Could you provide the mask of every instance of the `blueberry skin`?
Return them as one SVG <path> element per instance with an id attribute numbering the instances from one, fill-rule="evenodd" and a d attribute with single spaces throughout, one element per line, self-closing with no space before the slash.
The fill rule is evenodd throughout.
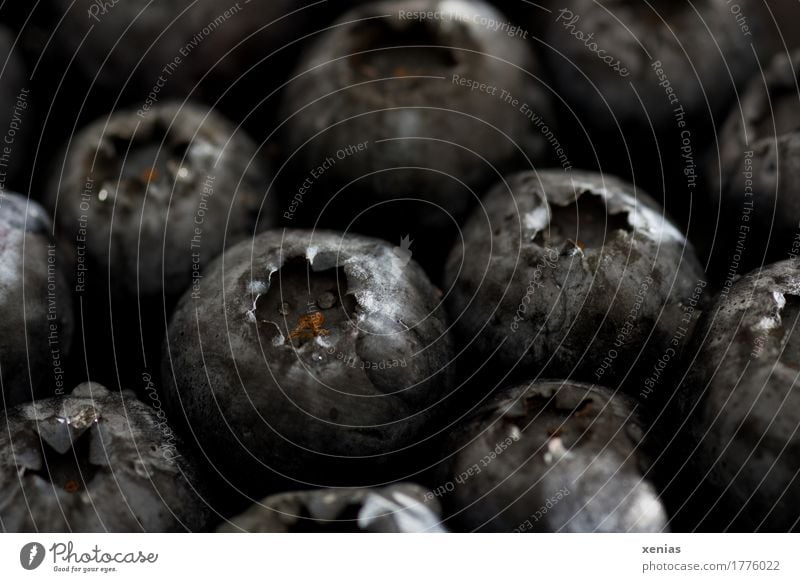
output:
<path id="1" fill-rule="evenodd" d="M 398 471 L 403 447 L 411 446 L 422 436 L 439 400 L 448 394 L 452 380 L 452 348 L 440 295 L 409 256 L 377 239 L 324 231 L 268 231 L 227 251 L 209 268 L 200 286 L 184 295 L 172 316 L 162 359 L 166 406 L 173 418 L 184 418 L 208 458 L 225 477 L 254 494 L 271 491 L 287 480 L 316 485 L 357 486 L 376 478 L 387 468 Z"/>
<path id="2" fill-rule="evenodd" d="M 540 65 L 524 40 L 474 23 L 483 18 L 503 23 L 508 19 L 486 3 L 475 1 L 454 3 L 431 0 L 393 0 L 371 3 L 346 13 L 306 51 L 284 96 L 282 110 L 284 146 L 297 180 L 286 187 L 295 189 L 328 157 L 337 162 L 314 182 L 314 190 L 304 198 L 302 211 L 314 221 L 344 229 L 366 209 L 369 217 L 357 225 L 359 232 L 393 239 L 385 233 L 399 221 L 422 232 L 451 227 L 476 201 L 480 192 L 507 167 L 546 160 L 551 153 L 545 136 L 519 110 L 524 103 L 554 128 L 549 95 L 539 79 Z M 445 17 L 421 22 L 401 14 L 417 11 L 439 11 Z M 336 153 L 347 146 L 366 142 L 366 149 L 338 160 Z M 460 78 L 495 88 L 495 96 L 459 84 Z M 502 89 L 519 101 L 516 106 L 501 101 Z M 327 188 L 317 186 L 324 180 Z"/>
<path id="3" fill-rule="evenodd" d="M 203 527 L 207 518 L 206 506 L 197 489 L 197 476 L 193 463 L 183 455 L 181 444 L 163 418 L 128 392 L 112 393 L 100 384 L 84 383 L 75 388 L 70 395 L 41 400 L 8 409 L 0 422 L 0 527 L 7 532 L 140 532 L 193 531 Z"/>
<path id="4" fill-rule="evenodd" d="M 140 105 L 155 91 L 157 101 L 169 98 L 189 98 L 214 103 L 225 94 L 237 92 L 237 102 L 226 102 L 225 112 L 232 115 L 246 113 L 284 80 L 297 52 L 297 44 L 286 46 L 315 30 L 330 18 L 332 2 L 301 9 L 312 2 L 284 0 L 238 4 L 224 0 L 126 0 L 104 10 L 96 0 L 49 0 L 54 21 L 47 32 L 56 38 L 52 45 L 70 57 L 74 56 L 74 65 L 97 93 L 121 98 L 123 103 Z M 248 72 L 254 66 L 258 67 L 255 72 Z"/>
<path id="5" fill-rule="evenodd" d="M 735 102 L 738 88 L 760 67 L 752 49 L 761 45 L 760 12 L 747 10 L 752 36 L 743 35 L 726 0 L 644 2 L 571 0 L 554 5 L 544 37 L 543 56 L 556 93 L 565 100 L 559 116 L 562 138 L 574 166 L 609 172 L 633 181 L 649 190 L 682 223 L 691 223 L 701 237 L 706 231 L 707 208 L 696 203 L 703 202 L 704 156 L 715 147 L 716 132 L 729 107 Z"/>
<path id="6" fill-rule="evenodd" d="M 796 432 L 800 417 L 800 401 L 796 387 L 800 338 L 798 315 L 800 311 L 800 260 L 790 260 L 773 264 L 745 276 L 719 294 L 698 328 L 695 363 L 680 392 L 682 408 L 679 418 L 690 418 L 685 434 L 684 456 L 691 450 L 695 476 L 707 478 L 720 494 L 715 501 L 721 512 L 719 528 L 750 531 L 785 531 L 798 529 L 800 488 L 796 475 L 800 460 L 800 438 Z"/>
<path id="7" fill-rule="evenodd" d="M 612 177 L 592 173 L 551 170 L 516 174 L 491 190 L 463 228 L 464 244 L 453 247 L 447 265 L 448 308 L 462 344 L 468 348 L 467 367 L 493 372 L 493 381 L 509 377 L 566 377 L 618 387 L 622 382 L 633 393 L 642 393 L 642 379 L 653 376 L 658 359 L 668 353 L 672 364 L 679 360 L 702 304 L 705 285 L 703 272 L 691 247 L 651 198 L 631 185 Z M 668 391 L 667 373 L 660 373 L 647 395 Z"/>
<path id="8" fill-rule="evenodd" d="M 768 262 L 784 259 L 789 254 L 797 255 L 800 250 L 800 203 L 796 199 L 794 185 L 800 176 L 800 164 L 797 160 L 800 152 L 800 116 L 797 112 L 797 94 L 796 81 L 799 71 L 800 51 L 774 56 L 765 72 L 752 78 L 741 98 L 741 107 L 733 110 L 723 126 L 719 138 L 720 150 L 709 158 L 710 195 L 722 212 L 719 228 L 719 245 L 716 251 L 723 267 L 727 266 L 735 248 L 740 256 L 739 267 L 743 272 Z"/>
<path id="9" fill-rule="evenodd" d="M 9 406 L 41 396 L 49 395 L 63 386 L 67 358 L 71 349 L 74 326 L 71 298 L 62 258 L 53 244 L 50 218 L 39 204 L 18 194 L 2 193 L 0 197 L 0 264 L 3 270 L 0 279 L 0 364 L 4 404 Z"/>
<path id="10" fill-rule="evenodd" d="M 616 134 L 634 128 L 647 134 L 651 125 L 657 130 L 676 126 L 674 111 L 677 104 L 682 105 L 688 118 L 705 117 L 709 112 L 718 113 L 735 95 L 735 89 L 755 68 L 750 38 L 743 35 L 725 0 L 710 0 L 695 4 L 679 2 L 636 3 L 625 0 L 612 0 L 599 4 L 591 0 L 570 0 L 553 9 L 545 39 L 552 48 L 544 53 L 558 91 L 576 111 L 581 121 Z M 660 61 L 679 102 L 670 101 L 653 64 Z M 581 39 L 577 32 L 594 35 L 591 39 Z M 601 56 L 614 59 L 611 67 Z M 614 69 L 618 60 L 620 70 Z"/>
<path id="11" fill-rule="evenodd" d="M 481 407 L 451 435 L 442 451 L 445 460 L 439 468 L 439 485 L 430 492 L 441 499 L 448 517 L 445 523 L 457 530 L 492 532 L 659 532 L 667 531 L 667 516 L 657 493 L 647 477 L 648 461 L 640 446 L 644 431 L 631 400 L 594 385 L 548 380 L 509 388 Z"/>
<path id="12" fill-rule="evenodd" d="M 135 110 L 125 110 L 100 119 L 80 131 L 56 162 L 48 203 L 54 211 L 58 235 L 77 251 L 84 236 L 88 282 L 106 297 L 109 273 L 112 297 L 147 301 L 164 299 L 169 307 L 191 283 L 194 272 L 199 272 L 226 247 L 252 234 L 259 216 L 261 226 L 268 226 L 274 215 L 271 209 L 272 198 L 265 195 L 269 181 L 268 172 L 254 142 L 225 118 L 201 105 L 170 103 L 157 105 L 141 117 Z"/>
<path id="13" fill-rule="evenodd" d="M 425 488 L 412 483 L 399 483 L 384 488 L 374 489 L 329 489 L 293 492 L 274 495 L 264 499 L 217 529 L 218 533 L 248 532 L 253 533 L 324 532 L 405 533 L 440 533 L 446 531 L 440 524 L 440 510 L 437 502 L 427 500 Z"/>

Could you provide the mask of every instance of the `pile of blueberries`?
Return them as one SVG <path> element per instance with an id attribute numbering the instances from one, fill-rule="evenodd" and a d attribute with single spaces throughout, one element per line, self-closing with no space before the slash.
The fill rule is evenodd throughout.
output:
<path id="1" fill-rule="evenodd" d="M 796 2 L 704 0 L 519 0 L 242 1 L 216 0 L 43 0 L 0 7 L 0 530 L 10 532 L 202 531 L 537 532 L 787 531 L 800 529 L 800 257 L 800 52 L 794 52 L 800 9 Z"/>

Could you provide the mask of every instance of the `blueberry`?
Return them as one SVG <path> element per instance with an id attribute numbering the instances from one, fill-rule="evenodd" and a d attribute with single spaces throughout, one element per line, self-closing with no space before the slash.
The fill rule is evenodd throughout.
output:
<path id="1" fill-rule="evenodd" d="M 446 458 L 439 471 L 440 484 L 431 491 L 433 498 L 441 498 L 454 529 L 507 532 L 658 532 L 667 529 L 666 513 L 654 488 L 647 478 L 648 461 L 641 449 L 644 430 L 629 399 L 592 385 L 559 381 L 541 381 L 513 387 L 480 408 L 451 435 L 443 451 Z"/>
<path id="2" fill-rule="evenodd" d="M 692 206 L 693 194 L 699 191 L 700 158 L 713 141 L 716 123 L 736 97 L 736 89 L 759 67 L 751 46 L 760 44 L 755 36 L 758 13 L 749 10 L 750 36 L 741 30 L 726 0 L 704 0 L 700 2 L 652 2 L 569 0 L 553 8 L 545 37 L 544 55 L 556 92 L 566 101 L 562 118 L 566 145 L 577 164 L 632 178 L 662 196 L 669 211 L 685 221 L 698 209 Z"/>
<path id="3" fill-rule="evenodd" d="M 574 107 L 582 120 L 614 133 L 622 131 L 632 123 L 646 122 L 637 129 L 673 127 L 675 99 L 671 102 L 663 79 L 658 78 L 658 69 L 663 69 L 678 101 L 689 119 L 704 115 L 709 109 L 717 113 L 734 95 L 735 89 L 754 68 L 750 38 L 743 33 L 723 0 L 712 0 L 695 3 L 673 2 L 642 3 L 616 0 L 599 4 L 591 0 L 569 0 L 553 10 L 546 37 L 552 49 L 546 51 L 547 60 L 560 93 Z"/>
<path id="4" fill-rule="evenodd" d="M 0 526 L 7 532 L 153 532 L 195 530 L 203 527 L 207 517 L 205 505 L 196 486 L 197 478 L 193 464 L 182 453 L 179 442 L 162 416 L 133 398 L 130 393 L 112 393 L 99 384 L 84 383 L 75 388 L 71 394 L 21 405 L 4 411 L 0 433 Z"/>
<path id="5" fill-rule="evenodd" d="M 253 234 L 259 216 L 262 226 L 272 220 L 271 197 L 264 198 L 269 176 L 253 141 L 218 114 L 198 105 L 170 103 L 156 106 L 141 117 L 130 109 L 99 120 L 79 132 L 56 164 L 49 199 L 60 238 L 74 250 L 77 292 L 97 310 L 108 305 L 108 315 L 95 317 L 88 337 L 102 350 L 114 347 L 108 336 L 112 322 L 117 324 L 116 342 L 130 340 L 134 350 L 141 343 L 137 331 L 142 327 L 157 358 L 167 315 L 182 292 L 202 277 L 206 265 L 229 245 Z M 116 356 L 111 354 L 101 359 L 111 364 Z M 117 353 L 126 351 L 117 345 Z"/>
<path id="6" fill-rule="evenodd" d="M 223 533 L 240 532 L 278 533 L 299 532 L 334 532 L 421 533 L 444 532 L 437 502 L 426 500 L 426 491 L 421 487 L 412 483 L 400 483 L 377 489 L 329 489 L 284 493 L 268 497 L 216 530 Z"/>
<path id="7" fill-rule="evenodd" d="M 717 254 L 721 267 L 730 266 L 735 256 L 738 268 L 743 272 L 769 261 L 786 258 L 788 252 L 796 256 L 800 250 L 800 203 L 795 198 L 793 185 L 800 176 L 800 166 L 796 160 L 800 147 L 800 118 L 797 85 L 799 50 L 791 54 L 778 55 L 771 61 L 766 72 L 757 74 L 750 82 L 741 99 L 741 108 L 734 108 L 723 127 L 719 138 L 720 154 L 711 156 L 710 193 L 721 206 L 723 215 L 719 225 Z"/>
<path id="8" fill-rule="evenodd" d="M 188 287 L 192 279 L 192 250 L 199 251 L 203 265 L 221 252 L 225 245 L 237 242 L 253 232 L 259 211 L 266 222 L 271 218 L 269 208 L 261 208 L 268 178 L 254 143 L 224 118 L 202 106 L 171 103 L 155 107 L 142 117 L 131 110 L 115 113 L 108 119 L 100 119 L 80 132 L 59 162 L 63 163 L 63 174 L 54 178 L 50 203 L 57 210 L 56 221 L 60 233 L 74 241 L 85 215 L 88 259 L 106 273 L 111 269 L 113 290 L 116 294 L 144 297 L 158 297 L 163 292 L 167 298 L 174 298 Z"/>
<path id="9" fill-rule="evenodd" d="M 800 366 L 800 319 L 800 260 L 791 260 L 777 263 L 751 273 L 720 292 L 696 334 L 698 347 L 691 372 L 681 390 L 682 413 L 677 419 L 690 418 L 681 448 L 684 462 L 691 461 L 696 478 L 707 479 L 719 492 L 713 503 L 703 508 L 702 518 L 719 508 L 718 528 L 752 531 L 786 531 L 799 528 L 800 516 L 797 501 L 800 497 L 797 469 L 800 464 L 800 438 L 797 433 L 800 416 L 800 401 L 795 387 Z"/>
<path id="10" fill-rule="evenodd" d="M 0 323 L 0 374 L 3 402 L 8 406 L 52 393 L 63 388 L 67 358 L 71 348 L 73 331 L 72 300 L 57 250 L 51 237 L 52 226 L 48 215 L 38 203 L 14 193 L 0 193 Z"/>
<path id="11" fill-rule="evenodd" d="M 615 178 L 592 173 L 549 171 L 516 174 L 491 190 L 463 228 L 464 244 L 454 246 L 447 264 L 448 306 L 463 345 L 468 348 L 470 369 L 490 370 L 496 382 L 510 376 L 567 377 L 616 386 L 623 382 L 634 394 L 645 392 L 641 382 L 646 375 L 659 379 L 644 396 L 666 390 L 666 372 L 654 369 L 665 354 L 674 363 L 678 360 L 700 308 L 705 286 L 703 272 L 690 245 L 653 200 L 633 186 Z"/>
<path id="12" fill-rule="evenodd" d="M 283 109 L 285 146 L 294 172 L 284 179 L 293 202 L 284 216 L 294 226 L 300 219 L 395 240 L 413 225 L 420 248 L 433 253 L 443 237 L 475 202 L 480 193 L 503 169 L 549 157 L 550 143 L 530 118 L 553 125 L 549 97 L 539 79 L 540 66 L 523 39 L 484 23 L 506 24 L 508 19 L 487 4 L 478 1 L 392 0 L 367 4 L 347 13 L 307 51 L 285 93 Z M 422 11 L 438 11 L 439 19 L 412 17 Z M 429 237 L 432 243 L 423 243 L 421 237 Z"/>
<path id="13" fill-rule="evenodd" d="M 323 231 L 268 231 L 227 251 L 207 272 L 201 286 L 183 296 L 170 322 L 161 369 L 166 384 L 165 403 L 173 418 L 185 418 L 198 443 L 221 473 L 254 495 L 272 491 L 287 480 L 318 485 L 360 485 L 388 472 L 405 470 L 404 451 L 424 435 L 437 403 L 448 394 L 452 381 L 451 348 L 444 311 L 439 296 L 418 265 L 408 258 L 395 255 L 391 246 L 376 239 Z"/>
<path id="14" fill-rule="evenodd" d="M 49 52 L 59 50 L 66 54 L 98 95 L 120 97 L 124 103 L 140 106 L 148 101 L 170 98 L 189 98 L 219 104 L 225 113 L 242 117 L 285 80 L 304 36 L 312 33 L 329 19 L 334 2 L 299 3 L 288 0 L 272 0 L 268 3 L 232 2 L 225 0 L 127 0 L 113 3 L 90 0 L 49 0 L 53 17 L 47 34 L 55 37 Z"/>

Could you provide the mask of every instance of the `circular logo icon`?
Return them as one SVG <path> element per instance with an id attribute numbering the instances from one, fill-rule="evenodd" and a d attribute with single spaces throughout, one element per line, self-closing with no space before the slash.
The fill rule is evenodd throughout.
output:
<path id="1" fill-rule="evenodd" d="M 35 542 L 30 542 L 23 546 L 20 552 L 20 562 L 23 568 L 27 570 L 33 570 L 40 566 L 45 557 L 45 549 L 42 544 Z"/>

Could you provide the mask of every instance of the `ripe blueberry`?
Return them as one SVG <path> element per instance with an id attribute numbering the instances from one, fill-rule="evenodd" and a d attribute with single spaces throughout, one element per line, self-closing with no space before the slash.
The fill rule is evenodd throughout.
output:
<path id="1" fill-rule="evenodd" d="M 97 348 L 92 362 L 112 366 L 118 354 L 140 353 L 143 342 L 157 360 L 167 316 L 182 292 L 202 277 L 206 265 L 228 246 L 252 234 L 260 212 L 261 224 L 269 224 L 271 197 L 264 198 L 269 179 L 254 143 L 225 119 L 206 108 L 190 104 L 170 103 L 156 106 L 142 117 L 132 110 L 118 112 L 81 130 L 57 162 L 49 199 L 60 238 L 73 250 L 78 294 L 93 305 L 93 317 L 85 338 Z M 109 383 L 116 382 L 116 374 L 106 370 L 101 377 Z"/>
<path id="2" fill-rule="evenodd" d="M 481 369 L 495 373 L 495 380 L 511 377 L 566 377 L 615 386 L 625 383 L 630 392 L 641 393 L 641 380 L 658 372 L 659 382 L 667 379 L 655 367 L 666 354 L 672 363 L 678 361 L 700 308 L 705 286 L 703 272 L 690 245 L 653 200 L 635 187 L 615 178 L 592 173 L 550 170 L 516 174 L 493 188 L 463 228 L 464 245 L 455 245 L 447 263 L 448 307 L 463 344 L 473 356 L 467 360 L 470 370 Z M 652 390 L 668 391 L 666 381 Z"/>
<path id="3" fill-rule="evenodd" d="M 507 532 L 657 532 L 666 530 L 666 513 L 653 486 L 647 478 L 648 462 L 640 447 L 644 430 L 630 401 L 597 386 L 563 381 L 541 381 L 510 388 L 481 408 L 451 436 L 442 453 L 447 459 L 440 468 L 440 486 L 432 490 L 440 496 L 455 529 Z"/>
<path id="4" fill-rule="evenodd" d="M 0 424 L 0 523 L 6 532 L 154 532 L 195 530 L 203 527 L 207 518 L 205 504 L 200 495 L 194 466 L 183 454 L 180 443 L 162 417 L 134 398 L 130 392 L 112 393 L 99 384 L 84 383 L 75 388 L 70 395 L 28 403 L 6 410 Z"/>
<path id="5" fill-rule="evenodd" d="M 717 489 L 718 497 L 702 510 L 701 519 L 718 509 L 718 528 L 752 531 L 786 531 L 797 529 L 800 517 L 797 501 L 800 495 L 797 471 L 800 464 L 800 439 L 796 430 L 800 422 L 800 400 L 796 388 L 800 348 L 800 260 L 791 260 L 774 264 L 751 273 L 721 291 L 696 332 L 697 351 L 691 371 L 681 390 L 682 418 L 691 418 L 685 428 L 683 458 L 694 466 L 695 483 L 706 479 Z"/>
<path id="6" fill-rule="evenodd" d="M 227 251 L 209 269 L 200 288 L 183 296 L 171 319 L 161 367 L 166 386 L 165 403 L 173 418 L 185 418 L 200 447 L 223 475 L 252 494 L 268 492 L 286 479 L 304 483 L 344 486 L 364 483 L 389 472 L 404 474 L 403 453 L 425 434 L 432 416 L 452 385 L 452 350 L 440 297 L 418 265 L 396 257 L 391 246 L 376 239 L 323 231 L 268 231 Z"/>
<path id="7" fill-rule="evenodd" d="M 505 23 L 507 18 L 482 1 L 392 0 L 367 4 L 347 13 L 309 49 L 302 59 L 294 79 L 286 88 L 283 109 L 285 145 L 293 170 L 286 179 L 287 192 L 302 191 L 302 207 L 284 216 L 295 225 L 299 219 L 395 240 L 414 227 L 419 248 L 433 252 L 498 173 L 519 164 L 548 159 L 550 146 L 531 118 L 553 124 L 548 94 L 539 80 L 539 64 L 523 39 L 485 25 L 489 22 Z M 421 12 L 436 11 L 438 19 L 415 17 Z M 434 242 L 423 244 L 423 236 Z"/>

